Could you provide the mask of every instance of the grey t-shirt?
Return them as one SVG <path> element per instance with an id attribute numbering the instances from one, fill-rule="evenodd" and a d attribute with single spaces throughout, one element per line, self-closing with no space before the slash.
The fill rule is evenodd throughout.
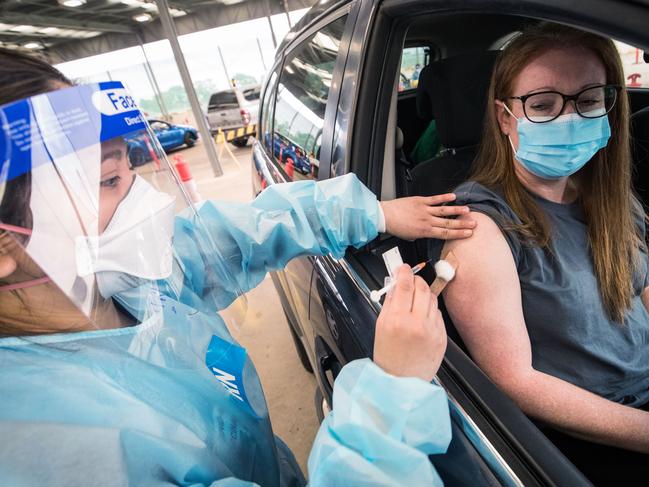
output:
<path id="1" fill-rule="evenodd" d="M 490 216 L 502 230 L 512 252 L 521 284 L 523 313 L 531 342 L 533 367 L 616 402 L 633 406 L 638 406 L 649 402 L 649 315 L 640 298 L 641 291 L 649 285 L 648 260 L 646 253 L 641 254 L 640 264 L 634 276 L 634 298 L 622 325 L 610 320 L 603 306 L 588 244 L 587 228 L 580 204 L 558 204 L 535 196 L 536 200 L 547 216 L 551 227 L 552 253 L 537 247 L 523 245 L 515 233 L 502 228 L 506 222 L 521 222 L 499 193 L 474 182 L 467 182 L 456 188 L 457 204 L 466 204 L 473 210 Z"/>

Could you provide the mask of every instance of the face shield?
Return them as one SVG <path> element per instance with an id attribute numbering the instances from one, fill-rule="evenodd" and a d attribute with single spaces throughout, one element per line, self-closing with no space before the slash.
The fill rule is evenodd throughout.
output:
<path id="1" fill-rule="evenodd" d="M 24 294 L 26 304 L 39 307 L 31 297 L 38 288 L 43 298 L 40 306 L 50 306 L 64 298 L 94 328 L 107 328 L 105 309 L 116 301 L 139 323 L 160 314 L 166 300 L 195 304 L 204 312 L 216 312 L 223 302 L 217 294 L 225 289 L 232 298 L 244 295 L 220 254 L 215 236 L 207 231 L 156 137 L 132 98 L 118 81 L 74 87 L 47 93 L 0 107 L 1 134 L 0 139 L 0 240 L 0 290 Z M 246 310 L 245 297 L 238 300 L 229 316 L 240 323 Z M 175 245 L 180 237 L 192 244 Z"/>

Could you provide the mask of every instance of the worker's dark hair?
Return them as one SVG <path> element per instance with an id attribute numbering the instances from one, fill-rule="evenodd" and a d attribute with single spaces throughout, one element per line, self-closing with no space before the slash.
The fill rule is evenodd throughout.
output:
<path id="1" fill-rule="evenodd" d="M 18 100 L 61 88 L 61 84 L 71 86 L 72 82 L 58 70 L 44 61 L 34 57 L 12 50 L 0 48 L 0 105 L 7 104 Z M 31 191 L 31 181 L 30 172 L 8 181 L 0 205 L 0 222 L 28 228 L 32 228 L 32 218 L 29 206 Z"/>
<path id="2" fill-rule="evenodd" d="M 58 70 L 43 60 L 12 50 L 0 48 L 0 106 L 5 104 L 42 93 L 58 89 L 60 84 L 72 86 L 72 82 Z"/>

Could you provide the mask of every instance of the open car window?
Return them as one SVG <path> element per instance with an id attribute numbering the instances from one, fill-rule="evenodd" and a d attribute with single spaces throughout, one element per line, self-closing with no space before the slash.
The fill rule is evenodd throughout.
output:
<path id="1" fill-rule="evenodd" d="M 643 50 L 621 42 L 615 41 L 616 46 L 622 60 L 626 84 L 628 88 L 644 88 L 649 90 L 649 65 L 644 60 L 644 54 Z"/>
<path id="2" fill-rule="evenodd" d="M 402 53 L 400 72 L 399 88 L 399 92 L 416 89 L 418 84 L 419 76 L 421 69 L 429 63 L 430 57 L 430 48 L 427 46 L 418 46 L 414 47 L 405 47 Z"/>

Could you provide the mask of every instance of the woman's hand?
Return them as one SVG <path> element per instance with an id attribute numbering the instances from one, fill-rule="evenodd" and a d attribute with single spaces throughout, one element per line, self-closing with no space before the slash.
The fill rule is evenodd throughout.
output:
<path id="1" fill-rule="evenodd" d="M 427 197 L 408 197 L 380 202 L 385 216 L 387 233 L 405 240 L 414 240 L 420 238 L 434 238 L 446 240 L 466 238 L 471 236 L 476 225 L 474 220 L 456 220 L 448 217 L 470 213 L 467 206 L 440 206 L 445 203 L 454 201 L 456 197 L 453 193 L 440 195 Z"/>
<path id="2" fill-rule="evenodd" d="M 396 277 L 396 284 L 388 294 L 377 321 L 374 348 L 374 362 L 389 374 L 405 377 L 417 377 L 429 382 L 433 379 L 442 361 L 446 347 L 447 339 L 443 319 L 437 305 L 437 299 L 430 291 L 428 286 L 422 278 L 414 276 L 409 266 L 404 265 L 399 268 Z"/>

